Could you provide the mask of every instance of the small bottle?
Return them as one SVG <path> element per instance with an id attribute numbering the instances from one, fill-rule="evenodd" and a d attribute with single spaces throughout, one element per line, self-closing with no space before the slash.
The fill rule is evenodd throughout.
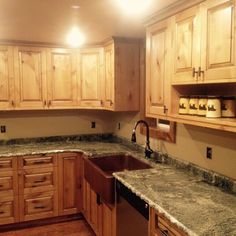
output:
<path id="1" fill-rule="evenodd" d="M 199 96 L 199 101 L 198 112 L 198 116 L 206 116 L 207 108 L 207 100 L 208 102 L 207 96 L 201 96 L 203 95 Z"/>
<path id="2" fill-rule="evenodd" d="M 199 100 L 198 96 L 194 95 L 195 96 L 190 96 L 189 105 L 189 114 L 192 115 L 197 115 L 198 113 L 198 104 Z"/>
<path id="3" fill-rule="evenodd" d="M 221 103 L 220 96 L 208 96 L 207 108 L 206 117 L 211 118 L 220 118 L 221 116 Z"/>
<path id="4" fill-rule="evenodd" d="M 189 110 L 189 96 L 180 96 L 179 103 L 179 114 L 188 114 Z"/>
<path id="5" fill-rule="evenodd" d="M 226 118 L 235 117 L 236 110 L 236 106 L 235 97 L 233 96 L 222 96 L 221 99 L 221 107 L 222 117 L 228 117 Z"/>

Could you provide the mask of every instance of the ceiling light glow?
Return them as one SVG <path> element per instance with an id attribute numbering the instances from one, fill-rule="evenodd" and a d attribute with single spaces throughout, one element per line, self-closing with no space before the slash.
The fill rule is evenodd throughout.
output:
<path id="1" fill-rule="evenodd" d="M 70 46 L 74 47 L 78 47 L 84 43 L 85 42 L 85 38 L 83 34 L 80 31 L 78 27 L 74 26 L 71 30 L 67 36 L 67 42 Z"/>
<path id="2" fill-rule="evenodd" d="M 151 4 L 153 0 L 115 0 L 119 7 L 120 7 L 124 14 L 131 15 L 138 15 L 143 13 L 150 8 Z"/>

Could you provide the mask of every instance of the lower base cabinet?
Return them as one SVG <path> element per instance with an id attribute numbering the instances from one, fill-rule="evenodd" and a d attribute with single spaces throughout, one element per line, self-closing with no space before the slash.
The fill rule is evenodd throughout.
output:
<path id="1" fill-rule="evenodd" d="M 172 223 L 167 219 L 165 218 L 163 214 L 160 213 L 152 208 L 150 210 L 149 233 L 149 235 L 152 236 L 161 236 L 165 235 L 170 236 L 186 236 L 189 235 L 182 231 L 178 228 Z"/>
<path id="2" fill-rule="evenodd" d="M 109 206 L 101 201 L 99 195 L 94 192 L 89 183 L 84 179 L 83 180 L 83 212 L 84 216 L 94 231 L 97 236 L 114 236 L 116 235 L 115 222 L 115 217 L 116 213 L 115 210 L 115 206 Z"/>
<path id="3" fill-rule="evenodd" d="M 0 225 L 22 222 L 27 221 L 47 218 L 78 213 L 82 211 L 82 157 L 80 153 L 69 153 L 51 154 L 43 154 L 26 156 L 3 158 L 0 159 Z"/>

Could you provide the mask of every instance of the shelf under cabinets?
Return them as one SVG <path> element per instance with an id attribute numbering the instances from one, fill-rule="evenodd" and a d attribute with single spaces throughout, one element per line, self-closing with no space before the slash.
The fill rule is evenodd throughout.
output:
<path id="1" fill-rule="evenodd" d="M 171 121 L 186 124 L 198 126 L 226 131 L 236 132 L 236 118 L 209 118 L 196 116 L 186 115 L 172 114 L 167 118 Z"/>

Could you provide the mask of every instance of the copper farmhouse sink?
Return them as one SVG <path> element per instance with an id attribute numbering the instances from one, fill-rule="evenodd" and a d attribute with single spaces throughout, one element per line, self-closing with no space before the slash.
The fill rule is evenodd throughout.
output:
<path id="1" fill-rule="evenodd" d="M 115 180 L 111 173 L 127 170 L 134 170 L 147 169 L 152 167 L 144 162 L 133 157 L 129 155 L 117 155 L 115 156 L 109 156 L 94 158 L 89 158 L 85 159 L 84 164 L 84 171 L 85 179 L 90 183 L 91 187 L 96 193 L 100 195 L 101 199 L 106 203 L 113 204 L 115 199 Z"/>

